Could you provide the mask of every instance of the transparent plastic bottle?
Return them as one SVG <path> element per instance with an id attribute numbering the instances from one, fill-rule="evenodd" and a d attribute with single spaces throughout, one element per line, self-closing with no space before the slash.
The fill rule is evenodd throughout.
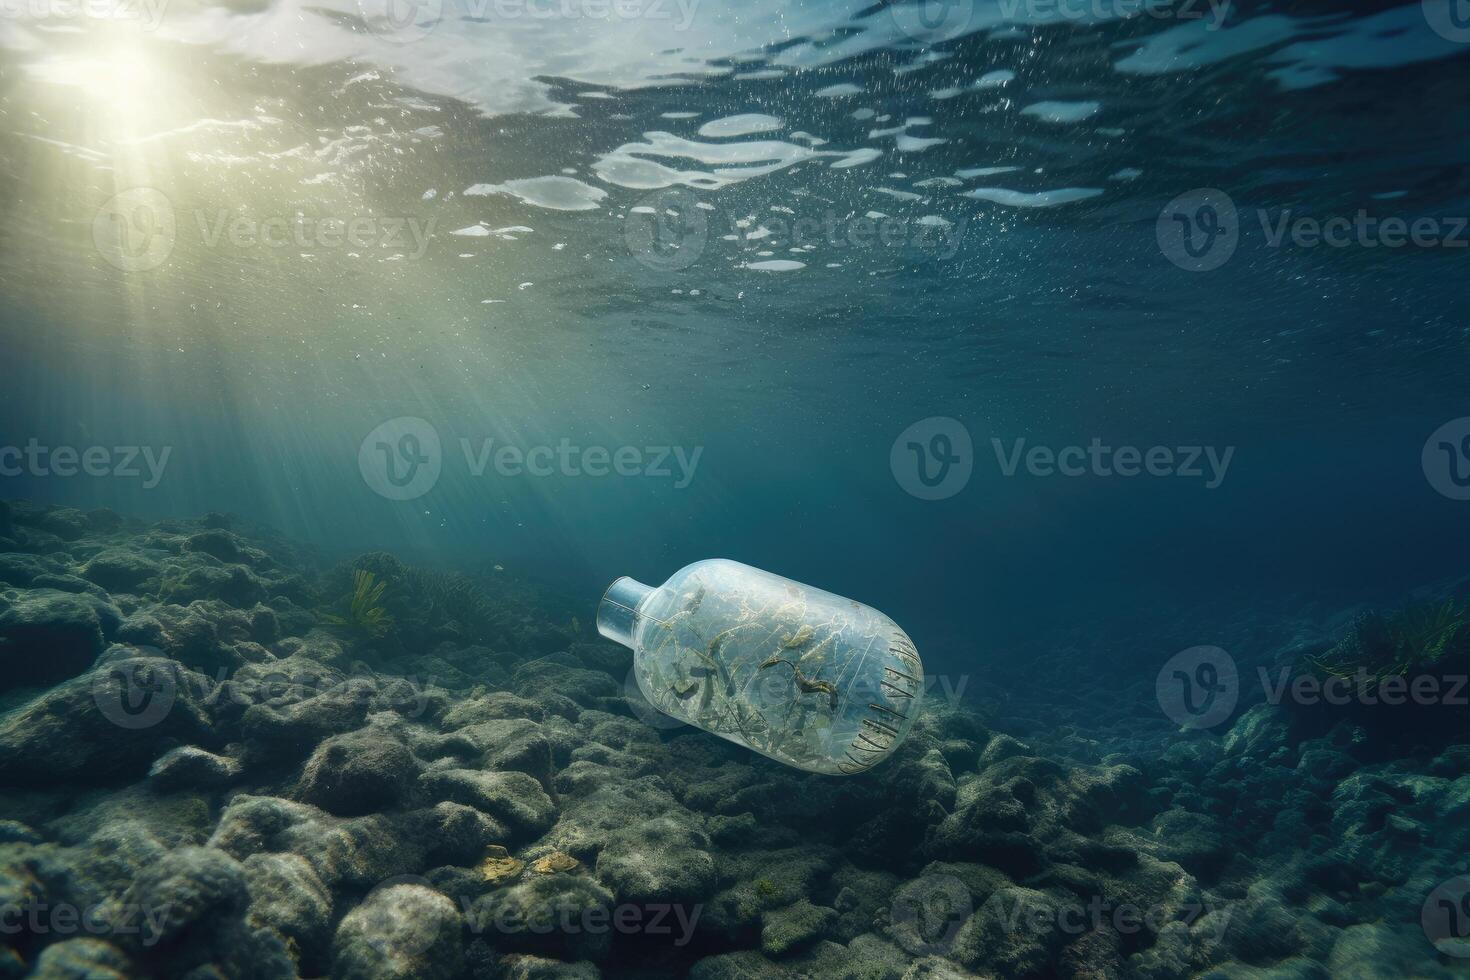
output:
<path id="1" fill-rule="evenodd" d="M 797 768 L 820 773 L 850 775 L 865 771 L 888 756 L 904 738 L 915 720 L 923 692 L 923 668 L 911 640 L 895 623 L 871 607 L 734 561 L 715 559 L 689 564 L 656 589 L 623 576 L 610 585 L 597 610 L 599 633 L 634 650 L 634 672 L 642 694 L 655 709 Z"/>

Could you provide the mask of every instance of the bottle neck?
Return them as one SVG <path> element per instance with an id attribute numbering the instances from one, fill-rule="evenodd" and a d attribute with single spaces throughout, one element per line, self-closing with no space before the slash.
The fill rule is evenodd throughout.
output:
<path id="1" fill-rule="evenodd" d="M 633 631 L 638 617 L 638 608 L 645 598 L 653 592 L 653 588 L 624 575 L 614 581 L 607 589 L 597 609 L 596 620 L 597 629 L 602 636 L 632 649 L 634 645 Z"/>

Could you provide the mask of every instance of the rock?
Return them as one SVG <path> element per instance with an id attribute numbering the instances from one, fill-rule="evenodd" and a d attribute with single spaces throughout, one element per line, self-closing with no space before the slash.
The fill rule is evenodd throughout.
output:
<path id="1" fill-rule="evenodd" d="M 407 795 L 418 773 L 418 764 L 407 747 L 395 739 L 392 734 L 371 726 L 358 731 L 331 737 L 320 743 L 307 762 L 297 789 L 299 799 L 333 813 L 346 816 L 358 815 L 392 808 Z"/>
<path id="2" fill-rule="evenodd" d="M 333 889 L 346 888 L 366 890 L 390 878 L 415 873 L 426 866 L 426 854 L 440 842 L 425 839 L 428 822 L 423 812 L 388 816 L 377 814 L 354 818 L 336 818 L 306 804 L 275 798 L 238 794 L 231 798 L 208 842 L 240 860 L 254 853 L 295 853 L 306 859 L 326 886 Z"/>
<path id="3" fill-rule="evenodd" d="M 256 853 L 249 856 L 241 863 L 250 895 L 249 916 L 252 923 L 270 928 L 295 944 L 305 957 L 306 965 L 325 969 L 334 898 L 310 863 L 297 854 Z"/>
<path id="4" fill-rule="evenodd" d="M 605 673 L 540 660 L 527 663 L 516 670 L 513 676 L 513 684 L 517 693 L 533 701 L 541 701 L 543 694 L 565 698 L 585 707 L 600 708 L 607 700 L 621 696 L 621 686 Z"/>
<path id="5" fill-rule="evenodd" d="M 1423 932 L 1414 926 L 1396 926 L 1379 922 L 1349 926 L 1338 934 L 1327 960 L 1327 973 L 1335 980 L 1373 980 L 1380 977 L 1405 977 L 1426 975 L 1426 969 Z M 1446 970 L 1444 975 L 1449 976 L 1452 971 Z"/>
<path id="6" fill-rule="evenodd" d="M 1252 884 L 1245 898 L 1232 909 L 1229 929 L 1224 938 L 1227 949 L 1237 958 L 1249 962 L 1286 958 L 1300 952 L 1305 944 L 1298 930 L 1298 923 L 1279 891 L 1269 880 L 1260 880 Z"/>
<path id="7" fill-rule="evenodd" d="M 360 728 L 367 715 L 369 706 L 362 695 L 347 683 L 317 680 L 302 687 L 307 696 L 296 700 L 293 693 L 261 703 L 247 694 L 245 707 L 239 723 L 245 737 L 258 741 L 273 753 L 306 753 L 325 738 Z"/>
<path id="8" fill-rule="evenodd" d="M 118 914 L 122 916 L 133 914 L 131 910 L 148 910 L 143 933 L 137 937 L 143 946 L 176 942 L 192 928 L 208 930 L 214 920 L 234 917 L 245 910 L 250 900 L 242 865 L 216 848 L 186 846 L 167 853 L 159 861 L 142 867 L 123 896 Z"/>
<path id="9" fill-rule="evenodd" d="M 997 733 L 989 741 L 980 755 L 978 763 L 979 768 L 984 769 L 1010 758 L 1031 754 L 1031 749 L 1027 745 L 1008 735 Z"/>
<path id="10" fill-rule="evenodd" d="M 335 936 L 332 976 L 338 980 L 446 980 L 459 974 L 463 960 L 461 936 L 463 920 L 451 899 L 423 885 L 407 883 L 376 889 L 344 917 Z"/>
<path id="11" fill-rule="evenodd" d="M 468 913 L 471 930 L 497 948 L 577 960 L 599 960 L 608 951 L 613 925 L 612 919 L 613 895 L 590 878 L 571 874 L 532 875 L 508 887 L 496 889 L 476 900 Z"/>
<path id="12" fill-rule="evenodd" d="M 885 932 L 892 941 L 910 955 L 921 956 L 933 953 L 948 953 L 953 947 L 957 934 L 974 912 L 999 888 L 1010 884 L 1009 879 L 995 869 L 982 865 L 936 863 L 928 865 L 919 877 L 903 883 L 893 890 L 886 916 L 875 917 L 875 923 L 885 920 Z"/>
<path id="13" fill-rule="evenodd" d="M 57 508 L 48 510 L 42 514 L 37 522 L 37 526 L 64 541 L 75 541 L 83 538 L 90 529 L 90 525 L 85 514 L 79 510 L 72 508 Z"/>
<path id="14" fill-rule="evenodd" d="M 640 903 L 663 902 L 695 903 L 712 894 L 715 883 L 715 866 L 707 836 L 687 823 L 665 815 L 611 833 L 597 860 L 596 876 L 612 889 L 620 902 Z"/>
<path id="15" fill-rule="evenodd" d="M 1059 910 L 1072 904 L 1040 891 L 1016 886 L 1004 886 L 997 889 L 955 934 L 951 958 L 972 969 L 990 971 L 1000 976 L 1018 979 L 1054 975 L 1055 961 L 1065 935 L 1060 926 Z"/>
<path id="16" fill-rule="evenodd" d="M 689 973 L 691 980 L 784 980 L 791 974 L 780 966 L 766 959 L 755 950 L 745 950 L 737 952 L 708 956 L 695 963 Z"/>
<path id="17" fill-rule="evenodd" d="M 250 636 L 255 641 L 264 644 L 271 644 L 280 638 L 281 634 L 280 618 L 270 606 L 258 605 L 246 613 L 250 626 Z"/>
<path id="18" fill-rule="evenodd" d="M 33 844 L 40 843 L 43 839 L 41 835 L 31 827 L 19 821 L 6 819 L 0 819 L 0 845 L 15 843 Z"/>
<path id="19" fill-rule="evenodd" d="M 414 748 L 432 759 L 452 755 L 477 761 L 481 767 L 505 771 L 519 771 L 534 776 L 545 787 L 550 787 L 553 761 L 551 743 L 540 724 L 525 718 L 508 718 L 482 721 L 462 726 L 448 734 L 425 739 Z M 445 715 L 445 727 L 450 726 L 449 715 Z"/>
<path id="20" fill-rule="evenodd" d="M 36 961 L 34 970 L 27 975 L 31 980 L 122 980 L 137 975 L 136 970 L 128 955 L 112 943 L 93 937 L 79 937 L 62 940 L 43 949 Z"/>
<path id="21" fill-rule="evenodd" d="M 429 809 L 416 813 L 422 826 L 418 833 L 427 849 L 427 861 L 463 865 L 470 865 L 480 859 L 491 846 L 511 838 L 511 832 L 504 824 L 472 807 L 448 801 L 441 801 Z"/>
<path id="22" fill-rule="evenodd" d="M 818 891 L 826 882 L 838 862 L 838 853 L 825 846 L 805 846 L 774 850 L 721 855 L 721 875 L 735 884 L 716 894 L 707 904 L 700 921 L 701 930 L 732 940 L 753 931 L 758 925 L 765 911 L 790 905 Z"/>
<path id="23" fill-rule="evenodd" d="M 975 974 L 969 973 L 950 961 L 938 956 L 930 956 L 914 961 L 902 975 L 901 980 L 974 980 Z"/>
<path id="24" fill-rule="evenodd" d="M 767 956 L 778 957 L 784 956 L 815 939 L 834 923 L 837 918 L 837 912 L 830 908 L 815 906 L 805 898 L 793 904 L 779 909 L 767 911 L 764 915 L 761 936 L 761 949 Z"/>
<path id="25" fill-rule="evenodd" d="M 121 615 L 116 608 L 91 597 L 50 590 L 25 593 L 0 615 L 0 689 L 53 683 L 77 675 L 92 665 L 104 648 L 106 634 L 113 632 L 121 622 Z"/>
<path id="26" fill-rule="evenodd" d="M 103 533 L 109 533 L 119 530 L 124 524 L 123 518 L 110 508 L 103 507 L 91 510 L 85 513 L 90 530 Z"/>
<path id="27" fill-rule="evenodd" d="M 45 589 L 79 595 L 87 595 L 106 603 L 109 598 L 107 591 L 98 585 L 76 576 L 69 574 L 43 573 L 35 577 L 31 583 L 31 588 L 35 590 Z"/>
<path id="28" fill-rule="evenodd" d="M 158 563 L 133 550 L 120 548 L 105 550 L 92 557 L 81 569 L 82 577 L 112 592 L 133 592 L 158 576 L 161 570 Z"/>
<path id="29" fill-rule="evenodd" d="M 216 788 L 227 784 L 239 774 L 240 766 L 235 760 L 209 752 L 196 746 L 189 745 L 173 749 L 158 758 L 150 768 L 148 775 L 151 786 L 160 791 L 170 791 L 183 788 L 200 789 Z"/>
<path id="30" fill-rule="evenodd" d="M 238 608 L 251 607 L 266 600 L 268 596 L 264 582 L 243 565 L 212 566 L 196 565 L 184 571 L 165 570 L 161 578 L 160 597 L 169 602 L 186 605 L 197 600 L 218 599 Z"/>
<path id="31" fill-rule="evenodd" d="M 589 962 L 569 963 L 537 956 L 513 953 L 502 957 L 499 962 L 499 971 L 503 980 L 599 980 L 601 973 L 595 965 Z"/>
<path id="32" fill-rule="evenodd" d="M 156 648 L 189 667 L 211 673 L 238 668 L 240 660 L 224 642 L 246 638 L 241 614 L 221 604 L 197 603 L 188 607 L 173 605 L 152 605 L 144 612 L 136 612 L 124 622 L 117 635 L 118 642 Z"/>
<path id="33" fill-rule="evenodd" d="M 517 832 L 529 836 L 539 835 L 549 828 L 556 818 L 556 808 L 539 783 L 531 776 L 518 772 L 486 772 L 464 769 L 449 769 L 425 772 L 419 779 L 419 786 L 432 797 L 472 806 L 504 822 Z"/>
<path id="34" fill-rule="evenodd" d="M 131 774 L 142 775 L 148 764 L 161 753 L 161 744 L 171 739 L 188 742 L 211 741 L 212 729 L 199 703 L 198 685 L 170 659 L 137 657 L 113 661 L 58 686 L 0 717 L 0 782 L 60 783 L 87 773 L 114 778 Z"/>
<path id="35" fill-rule="evenodd" d="M 537 722 L 544 720 L 545 710 L 538 704 L 507 691 L 492 691 L 485 694 L 463 700 L 454 705 L 444 716 L 443 723 L 446 730 L 457 730 L 472 724 L 501 719 L 522 718 Z"/>
<path id="36" fill-rule="evenodd" d="M 1162 860 L 1176 862 L 1192 874 L 1211 876 L 1222 870 L 1231 858 L 1231 852 L 1218 821 L 1209 815 L 1184 810 L 1176 807 L 1157 815 L 1152 822 L 1153 853 Z"/>
<path id="37" fill-rule="evenodd" d="M 37 556 L 11 553 L 0 553 L 0 583 L 23 588 L 29 587 L 36 577 L 48 573 L 50 567 Z"/>
<path id="38" fill-rule="evenodd" d="M 185 539 L 182 545 L 182 551 L 207 554 L 227 564 L 238 563 L 245 560 L 242 543 L 233 533 L 223 529 L 211 529 L 191 535 Z"/>
<path id="39" fill-rule="evenodd" d="M 1069 773 L 1066 789 L 1065 820 L 1073 828 L 1087 832 L 1099 831 L 1107 824 L 1118 822 L 1135 822 L 1144 816 L 1148 808 L 1147 782 L 1140 771 L 1128 765 L 1078 768 Z"/>
<path id="40" fill-rule="evenodd" d="M 1265 758 L 1276 756 L 1287 749 L 1289 738 L 1289 725 L 1285 716 L 1279 708 L 1268 703 L 1260 703 L 1251 707 L 1238 718 L 1224 737 L 1223 746 L 1227 755 L 1244 755 L 1252 757 Z"/>
<path id="41" fill-rule="evenodd" d="M 758 825 L 752 813 L 748 812 L 732 816 L 718 815 L 709 818 L 707 822 L 709 834 L 713 841 L 726 847 L 737 847 L 750 841 L 756 836 Z"/>

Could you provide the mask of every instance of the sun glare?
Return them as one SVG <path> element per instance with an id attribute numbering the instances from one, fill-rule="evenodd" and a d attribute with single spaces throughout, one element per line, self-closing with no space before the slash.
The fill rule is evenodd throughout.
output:
<path id="1" fill-rule="evenodd" d="M 156 116 L 168 96 L 169 78 L 137 48 L 126 44 L 119 44 L 98 51 L 54 56 L 30 67 L 36 76 L 47 82 L 79 89 L 96 111 L 109 117 L 109 128 L 122 134 L 125 129 L 145 122 L 147 117 Z"/>

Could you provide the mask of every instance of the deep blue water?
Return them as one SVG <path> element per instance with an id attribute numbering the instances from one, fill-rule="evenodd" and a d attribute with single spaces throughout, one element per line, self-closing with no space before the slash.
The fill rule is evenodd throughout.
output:
<path id="1" fill-rule="evenodd" d="M 1470 48 L 1448 4 L 1244 4 L 1124 18 L 1108 3 L 1071 18 L 1042 5 L 950 5 L 932 30 L 907 5 L 716 3 L 604 21 L 499 14 L 458 4 L 398 34 L 353 4 L 169 5 L 151 25 L 42 11 L 0 22 L 0 166 L 5 220 L 0 223 L 0 446 L 168 450 L 156 484 L 141 475 L 67 476 L 28 462 L 0 475 L 0 495 L 162 517 L 230 510 L 341 555 L 384 547 L 429 563 L 500 566 L 590 607 L 616 574 L 656 581 L 699 557 L 727 556 L 872 603 L 902 623 L 936 667 L 952 670 L 1065 630 L 1095 636 L 1100 657 L 1193 609 L 1207 643 L 1213 618 L 1279 602 L 1389 600 L 1463 570 L 1470 503 L 1435 489 L 1470 460 L 1425 441 L 1470 410 L 1467 394 Z M 1092 443 L 1168 451 L 1167 473 L 1198 449 L 1203 476 L 1004 473 L 1017 439 L 1055 453 Z M 894 444 L 911 425 L 953 418 L 970 437 L 968 482 L 944 500 L 914 496 L 915 450 Z M 472 468 L 487 439 L 522 451 L 563 445 L 628 451 L 629 475 Z M 419 496 L 389 500 L 381 479 L 431 457 L 441 472 Z M 406 416 L 428 423 L 441 448 L 377 436 L 378 426 Z M 1383 220 L 1421 228 L 1419 244 L 1384 245 Z M 1317 243 L 1312 228 L 1338 218 L 1342 245 Z M 355 245 L 319 221 L 364 222 Z M 1229 464 L 1211 478 L 1205 447 Z"/>

